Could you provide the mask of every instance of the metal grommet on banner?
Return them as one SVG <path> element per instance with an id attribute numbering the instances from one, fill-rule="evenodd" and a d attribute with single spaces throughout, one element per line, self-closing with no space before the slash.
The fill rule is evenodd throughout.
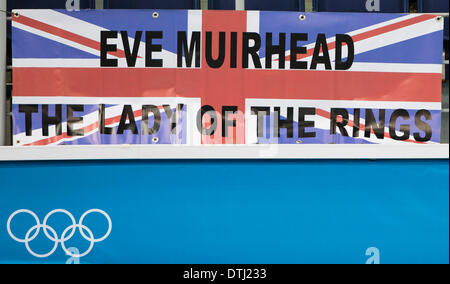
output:
<path id="1" fill-rule="evenodd" d="M 152 18 L 156 18 L 155 19 L 159 17 L 159 13 L 157 12 L 153 12 L 152 16 L 154 17 Z"/>
<path id="2" fill-rule="evenodd" d="M 301 14 L 299 17 L 300 20 L 303 21 L 306 19 L 306 15 L 305 14 Z"/>
<path id="3" fill-rule="evenodd" d="M 21 15 L 17 12 L 14 12 L 13 14 L 15 18 L 19 18 L 20 16 Z"/>
<path id="4" fill-rule="evenodd" d="M 296 143 L 297 144 L 302 144 L 302 141 L 301 140 L 297 140 Z"/>
<path id="5" fill-rule="evenodd" d="M 439 21 L 441 21 L 443 17 L 441 16 L 437 16 L 436 20 Z"/>
<path id="6" fill-rule="evenodd" d="M 152 139 L 153 143 L 158 143 L 159 142 L 159 138 L 157 137 L 155 137 Z"/>

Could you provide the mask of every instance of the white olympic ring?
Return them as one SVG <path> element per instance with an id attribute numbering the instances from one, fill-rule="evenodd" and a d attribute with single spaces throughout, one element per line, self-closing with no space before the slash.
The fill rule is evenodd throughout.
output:
<path id="1" fill-rule="evenodd" d="M 95 243 L 101 242 L 106 239 L 110 235 L 112 228 L 112 222 L 110 216 L 102 210 L 98 209 L 92 209 L 85 212 L 81 217 L 78 223 L 76 223 L 75 219 L 71 213 L 63 209 L 57 209 L 50 212 L 45 216 L 42 225 L 37 215 L 32 211 L 25 209 L 20 209 L 11 214 L 7 222 L 7 230 L 12 239 L 20 243 L 25 243 L 26 248 L 30 254 L 38 258 L 45 258 L 51 256 L 56 250 L 59 243 L 66 254 L 67 255 L 74 258 L 80 258 L 89 254 L 92 250 Z M 11 223 L 14 217 L 21 213 L 26 213 L 32 216 L 36 220 L 36 225 L 32 226 L 27 232 L 24 239 L 20 239 L 13 234 L 11 230 Z M 100 213 L 105 217 L 108 223 L 108 229 L 104 236 L 96 239 L 90 229 L 83 224 L 84 219 L 91 213 Z M 45 254 L 37 254 L 31 249 L 29 243 L 35 239 L 39 234 L 41 229 L 43 229 L 44 233 L 47 238 L 55 243 L 51 251 Z M 86 240 L 90 242 L 89 248 L 84 253 L 78 254 L 73 254 L 66 248 L 65 243 L 73 237 L 76 231 L 78 229 L 82 237 Z M 56 213 L 62 213 L 67 215 L 73 223 L 65 229 L 59 238 L 55 230 L 47 224 L 49 218 Z M 86 231 L 88 235 L 86 235 L 84 231 Z"/>

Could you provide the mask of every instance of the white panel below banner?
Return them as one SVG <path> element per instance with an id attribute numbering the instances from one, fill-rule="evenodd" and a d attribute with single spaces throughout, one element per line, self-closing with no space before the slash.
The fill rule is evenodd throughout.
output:
<path id="1" fill-rule="evenodd" d="M 103 160 L 126 159 L 449 159 L 449 148 L 447 144 L 425 145 L 299 145 L 274 145 L 210 145 L 192 146 L 170 145 L 111 145 L 77 146 L 0 147 L 0 161 L 32 161 L 55 160 Z"/>

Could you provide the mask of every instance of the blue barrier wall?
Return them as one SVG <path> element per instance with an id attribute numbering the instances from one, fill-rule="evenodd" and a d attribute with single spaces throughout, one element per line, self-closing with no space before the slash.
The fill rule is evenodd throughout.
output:
<path id="1" fill-rule="evenodd" d="M 8 11 L 15 9 L 65 9 L 67 1 L 61 0 L 38 0 L 40 1 L 34 0 L 7 0 L 7 7 Z M 95 9 L 95 0 L 80 0 L 80 9 Z M 73 2 L 70 3 L 73 4 Z"/>
<path id="2" fill-rule="evenodd" d="M 318 12 L 367 12 L 367 8 L 366 5 L 369 0 L 338 0 L 340 1 L 332 0 L 313 0 L 314 10 Z M 409 11 L 409 0 L 380 0 L 380 12 L 387 13 L 401 13 Z M 373 1 L 371 1 L 369 6 L 373 6 Z"/>
<path id="3" fill-rule="evenodd" d="M 305 0 L 279 0 L 275 1 L 271 0 L 245 0 L 245 10 L 253 10 L 284 11 L 305 11 Z M 235 10 L 236 8 L 235 3 L 237 2 L 234 0 L 208 0 L 208 10 Z"/>
<path id="4" fill-rule="evenodd" d="M 125 0 L 127 1 L 119 0 L 104 0 L 104 8 L 107 9 L 200 9 L 200 0 L 162 0 L 164 1 L 158 0 Z"/>
<path id="5" fill-rule="evenodd" d="M 110 216 L 113 224 L 110 236 L 102 242 L 95 243 L 90 254 L 80 260 L 83 263 L 366 263 L 366 248 L 377 247 L 381 252 L 381 263 L 449 263 L 449 160 L 357 161 L 322 161 L 318 160 L 278 161 L 156 161 L 0 162 L 0 262 L 32 263 L 37 262 L 63 263 L 68 259 L 59 245 L 53 256 L 43 259 L 35 258 L 28 253 L 25 245 L 12 239 L 6 230 L 7 219 L 17 209 L 28 209 L 37 214 L 41 223 L 48 212 L 60 208 L 70 210 L 77 222 L 83 213 L 92 208 L 102 209 Z M 11 231 L 21 239 L 35 223 L 30 215 L 18 214 L 11 223 Z M 99 214 L 93 214 L 82 222 L 90 229 L 96 239 L 107 231 L 107 221 Z M 42 231 L 29 245 L 37 253 L 47 253 L 54 245 Z M 54 214 L 48 222 L 59 236 L 70 223 L 68 216 Z M 85 251 L 90 244 L 77 233 L 65 244 Z"/>

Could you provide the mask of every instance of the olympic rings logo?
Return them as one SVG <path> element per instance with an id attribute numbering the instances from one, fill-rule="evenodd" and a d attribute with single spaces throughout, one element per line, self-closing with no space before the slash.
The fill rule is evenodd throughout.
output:
<path id="1" fill-rule="evenodd" d="M 9 218 L 7 222 L 7 230 L 12 239 L 20 243 L 24 243 L 26 248 L 30 254 L 38 258 L 45 258 L 51 256 L 56 250 L 60 242 L 65 254 L 74 258 L 81 258 L 89 254 L 92 250 L 95 243 L 101 242 L 107 238 L 110 234 L 112 229 L 112 224 L 110 216 L 105 212 L 99 209 L 92 209 L 85 212 L 81 217 L 78 223 L 76 223 L 75 219 L 71 213 L 63 209 L 57 209 L 50 212 L 45 216 L 42 225 L 37 215 L 31 211 L 26 209 L 22 209 L 14 212 Z M 32 226 L 27 232 L 24 239 L 20 239 L 13 234 L 11 230 L 11 222 L 16 215 L 21 213 L 26 213 L 32 216 L 36 220 L 36 225 Z M 104 236 L 100 238 L 95 238 L 91 230 L 86 226 L 82 224 L 87 215 L 93 213 L 100 213 L 105 217 L 108 223 L 108 230 Z M 78 228 L 82 237 L 86 240 L 90 242 L 89 248 L 83 254 L 75 254 L 71 252 L 66 248 L 65 243 L 73 237 L 76 231 Z M 55 243 L 51 251 L 45 254 L 37 254 L 31 249 L 29 243 L 35 239 L 39 234 L 42 228 L 46 237 Z M 60 238 L 52 227 L 47 224 L 49 218 L 56 213 L 62 213 L 67 215 L 72 222 L 72 225 L 68 226 L 62 233 Z"/>

